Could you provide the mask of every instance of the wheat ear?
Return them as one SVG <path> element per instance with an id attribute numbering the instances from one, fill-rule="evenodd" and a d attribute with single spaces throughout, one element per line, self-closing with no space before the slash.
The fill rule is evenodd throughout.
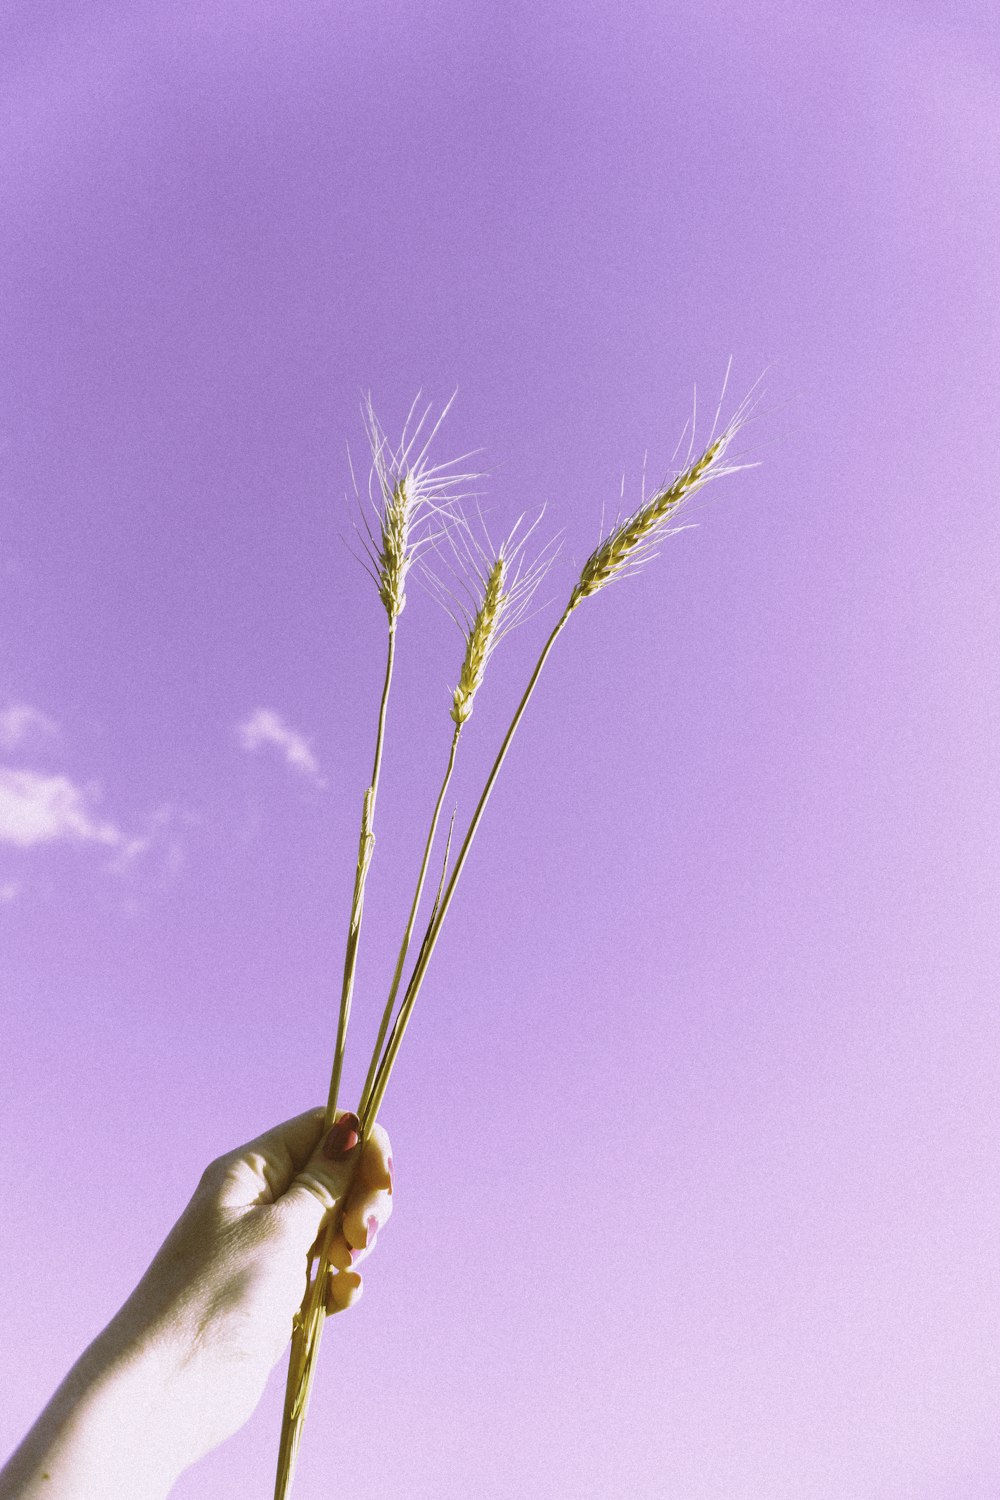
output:
<path id="1" fill-rule="evenodd" d="M 528 546 L 545 512 L 542 506 L 534 520 L 524 530 L 525 514 L 520 515 L 500 547 L 494 548 L 482 515 L 478 514 L 478 529 L 462 516 L 449 531 L 447 555 L 439 545 L 434 548 L 449 576 L 435 570 L 425 559 L 421 571 L 431 590 L 462 631 L 466 645 L 458 681 L 453 696 L 451 716 L 456 725 L 463 725 L 472 714 L 474 701 L 493 653 L 506 635 L 525 620 L 529 606 L 558 549 L 555 539 L 528 558 Z"/>
<path id="2" fill-rule="evenodd" d="M 455 507 L 459 498 L 479 476 L 474 472 L 459 472 L 456 466 L 470 454 L 432 466 L 427 461 L 428 450 L 455 398 L 448 401 L 433 424 L 429 423 L 431 411 L 429 405 L 414 421 L 419 395 L 408 415 L 399 445 L 392 447 L 368 397 L 362 409 L 371 457 L 366 496 L 362 495 L 355 478 L 354 487 L 359 513 L 353 527 L 362 549 L 361 562 L 377 587 L 391 627 L 405 608 L 407 579 L 411 568 L 428 549 L 439 544 L 457 519 Z"/>
<path id="3" fill-rule="evenodd" d="M 475 696 L 483 680 L 500 613 L 505 602 L 506 562 L 502 554 L 496 560 L 490 570 L 481 604 L 468 635 L 468 646 L 463 661 L 458 683 L 454 692 L 451 716 L 459 730 L 472 714 Z"/>
<path id="4" fill-rule="evenodd" d="M 670 482 L 663 485 L 630 516 L 616 525 L 606 539 L 599 543 L 584 564 L 580 577 L 572 592 L 569 603 L 570 610 L 610 583 L 635 571 L 653 555 L 664 538 L 673 533 L 672 523 L 682 505 L 709 482 L 746 468 L 747 464 L 726 461 L 726 454 L 735 436 L 747 419 L 745 401 L 726 428 L 693 462 L 689 462 Z"/>

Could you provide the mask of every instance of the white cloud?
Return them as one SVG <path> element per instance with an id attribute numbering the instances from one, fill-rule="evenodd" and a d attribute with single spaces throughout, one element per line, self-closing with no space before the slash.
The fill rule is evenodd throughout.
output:
<path id="1" fill-rule="evenodd" d="M 58 738 L 59 732 L 57 724 L 45 714 L 29 705 L 21 703 L 12 703 L 0 711 L 0 747 L 6 750 L 13 750 L 27 743 Z"/>
<path id="2" fill-rule="evenodd" d="M 118 847 L 122 842 L 122 833 L 113 825 L 99 820 L 92 811 L 90 804 L 95 800 L 93 792 L 80 788 L 65 776 L 48 776 L 34 772 L 0 768 L 0 840 L 25 848 L 61 840 L 94 842 Z"/>
<path id="3" fill-rule="evenodd" d="M 286 725 L 279 715 L 272 710 L 260 708 L 256 710 L 246 721 L 237 727 L 237 736 L 243 749 L 252 753 L 267 744 L 273 745 L 281 751 L 288 765 L 301 774 L 320 784 L 319 765 L 308 743 L 303 737 Z"/>
<path id="4" fill-rule="evenodd" d="M 163 879 L 174 879 L 180 872 L 184 859 L 183 845 L 175 830 L 179 823 L 190 825 L 199 821 L 190 814 L 179 814 L 169 806 L 162 806 L 146 818 L 147 830 L 144 834 L 134 834 L 121 837 L 117 851 L 108 868 L 113 874 L 128 875 L 141 862 L 158 870 Z"/>

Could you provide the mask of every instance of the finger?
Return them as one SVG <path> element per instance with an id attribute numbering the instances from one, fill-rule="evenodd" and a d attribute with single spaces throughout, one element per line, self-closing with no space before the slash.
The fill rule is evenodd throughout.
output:
<path id="1" fill-rule="evenodd" d="M 392 1212 L 393 1174 L 391 1146 L 387 1133 L 379 1126 L 375 1124 L 365 1145 L 363 1157 L 356 1177 L 351 1185 L 343 1219 L 343 1233 L 348 1246 L 356 1252 L 371 1249 L 380 1228 L 384 1226 Z"/>
<path id="2" fill-rule="evenodd" d="M 363 1289 L 362 1277 L 356 1272 L 345 1271 L 331 1274 L 328 1283 L 326 1309 L 329 1315 L 345 1310 L 353 1305 L 360 1299 Z"/>
<path id="3" fill-rule="evenodd" d="M 325 1112 L 323 1106 L 317 1106 L 277 1125 L 252 1141 L 244 1150 L 277 1145 L 287 1151 L 296 1172 L 302 1169 L 308 1161 L 319 1141 Z"/>
<path id="4" fill-rule="evenodd" d="M 212 1186 L 223 1206 L 236 1207 L 275 1201 L 284 1193 L 296 1175 L 308 1161 L 320 1138 L 324 1112 L 322 1108 L 314 1108 L 277 1125 L 211 1163 L 202 1180 Z"/>
<path id="5" fill-rule="evenodd" d="M 345 1271 L 353 1268 L 357 1259 L 361 1256 L 362 1252 L 352 1249 L 341 1231 L 337 1232 L 328 1248 L 328 1257 L 330 1265 L 336 1270 Z M 318 1245 L 313 1251 L 318 1254 Z"/>
<path id="6" fill-rule="evenodd" d="M 279 1206 L 286 1218 L 305 1236 L 307 1248 L 315 1237 L 325 1216 L 342 1201 L 355 1171 L 361 1166 L 357 1157 L 360 1127 L 357 1116 L 351 1112 L 341 1112 L 335 1125 L 319 1143 L 280 1199 Z"/>
<path id="7" fill-rule="evenodd" d="M 384 1189 L 391 1195 L 394 1180 L 391 1142 L 387 1133 L 383 1127 L 376 1123 L 372 1126 L 365 1142 L 363 1156 L 357 1180 L 358 1187 L 364 1190 L 373 1190 Z"/>
<path id="8" fill-rule="evenodd" d="M 355 1244 L 346 1235 L 343 1222 L 337 1223 L 336 1230 L 326 1248 L 327 1257 L 330 1265 L 339 1270 L 356 1269 L 360 1261 L 364 1260 L 375 1245 L 378 1233 L 391 1211 L 391 1201 L 384 1207 L 381 1200 L 368 1198 L 362 1205 L 364 1216 L 361 1226 L 354 1224 L 352 1231 L 356 1240 L 364 1242 Z M 312 1253 L 318 1253 L 326 1238 L 322 1229 Z M 352 1222 L 355 1216 L 352 1212 Z"/>
<path id="9" fill-rule="evenodd" d="M 379 1232 L 384 1226 L 392 1212 L 392 1199 L 388 1191 L 380 1190 L 375 1192 L 361 1193 L 351 1192 L 343 1218 L 343 1233 L 348 1245 L 357 1251 L 372 1249 Z"/>

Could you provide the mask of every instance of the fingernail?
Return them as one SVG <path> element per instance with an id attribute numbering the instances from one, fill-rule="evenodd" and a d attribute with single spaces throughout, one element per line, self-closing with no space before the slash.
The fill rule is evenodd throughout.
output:
<path id="1" fill-rule="evenodd" d="M 339 1118 L 328 1133 L 323 1145 L 323 1154 L 330 1160 L 337 1161 L 345 1159 L 357 1147 L 360 1137 L 360 1120 L 356 1114 L 349 1112 Z"/>
<path id="2" fill-rule="evenodd" d="M 375 1215 L 369 1215 L 366 1221 L 366 1229 L 367 1231 L 365 1248 L 370 1249 L 375 1243 L 379 1229 L 379 1224 Z"/>
<path id="3" fill-rule="evenodd" d="M 350 1250 L 350 1259 L 352 1266 L 358 1258 L 360 1258 L 363 1253 L 362 1249 L 351 1247 Z"/>
<path id="4" fill-rule="evenodd" d="M 389 1180 L 389 1185 L 388 1190 L 391 1197 L 393 1192 L 394 1172 L 393 1159 L 391 1155 L 387 1159 L 387 1169 Z"/>

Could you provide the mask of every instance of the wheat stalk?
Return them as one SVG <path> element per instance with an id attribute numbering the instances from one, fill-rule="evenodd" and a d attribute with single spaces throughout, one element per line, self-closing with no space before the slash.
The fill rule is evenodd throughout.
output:
<path id="1" fill-rule="evenodd" d="M 378 540 L 362 510 L 365 534 L 355 525 L 365 556 L 362 561 L 376 585 L 389 620 L 386 667 L 378 715 L 372 778 L 364 794 L 359 845 L 347 939 L 333 1064 L 323 1128 L 329 1130 L 336 1118 L 360 940 L 366 882 L 374 850 L 374 821 L 388 705 L 394 665 L 397 622 L 406 602 L 405 583 L 410 568 L 423 548 L 434 543 L 449 523 L 457 486 L 475 477 L 455 472 L 457 460 L 431 467 L 426 462 L 428 449 L 452 403 L 447 404 L 425 438 L 429 406 L 412 427 L 417 402 L 410 409 L 399 446 L 392 448 L 368 398 L 362 409 L 371 453 L 367 494 L 378 524 Z M 283 1500 L 290 1488 L 325 1316 L 330 1249 L 341 1222 L 337 1213 L 327 1223 L 318 1254 L 308 1263 L 306 1293 L 293 1325 L 274 1499 Z"/>

